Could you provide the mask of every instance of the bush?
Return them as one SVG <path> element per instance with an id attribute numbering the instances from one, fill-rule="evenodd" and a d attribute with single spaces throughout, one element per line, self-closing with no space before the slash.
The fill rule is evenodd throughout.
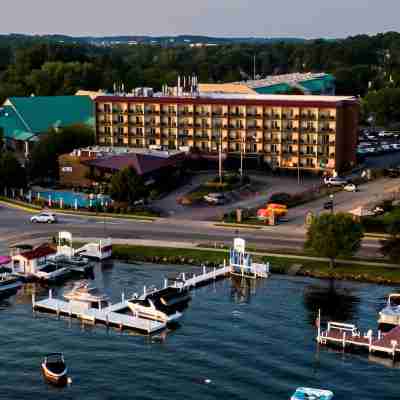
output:
<path id="1" fill-rule="evenodd" d="M 290 194 L 282 192 L 278 193 L 276 193 L 272 194 L 269 200 L 269 203 L 277 203 L 289 206 L 292 200 L 292 196 Z"/>

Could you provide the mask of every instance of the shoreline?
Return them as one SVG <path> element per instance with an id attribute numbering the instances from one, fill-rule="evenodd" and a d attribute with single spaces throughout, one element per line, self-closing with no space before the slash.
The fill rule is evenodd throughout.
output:
<path id="1" fill-rule="evenodd" d="M 343 260 L 331 270 L 327 262 L 321 261 L 311 261 L 293 257 L 287 258 L 280 256 L 267 256 L 257 255 L 252 257 L 257 261 L 270 262 L 271 268 L 271 273 L 286 275 L 310 277 L 321 279 L 348 280 L 346 281 L 393 285 L 394 284 L 400 284 L 400 265 L 398 270 L 392 267 L 388 267 L 384 265 L 378 266 L 347 264 Z M 216 251 L 211 248 L 196 249 L 132 245 L 123 245 L 115 244 L 113 247 L 113 259 L 127 263 L 133 263 L 142 262 L 158 264 L 206 266 L 213 267 L 223 263 L 228 257 L 230 251 Z"/>

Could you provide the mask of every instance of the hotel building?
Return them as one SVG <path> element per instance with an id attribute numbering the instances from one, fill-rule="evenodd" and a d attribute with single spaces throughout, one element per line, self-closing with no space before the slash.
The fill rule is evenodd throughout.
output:
<path id="1" fill-rule="evenodd" d="M 95 99 L 96 109 L 96 126 L 97 144 L 101 146 L 117 146 L 179 149 L 188 148 L 196 148 L 205 153 L 216 153 L 221 148 L 228 155 L 242 153 L 248 157 L 257 156 L 274 168 L 287 169 L 300 169 L 318 171 L 341 169 L 355 164 L 358 126 L 359 102 L 353 97 L 294 95 L 272 95 L 215 93 L 183 95 L 164 94 L 141 96 L 119 95 L 100 96 Z"/>

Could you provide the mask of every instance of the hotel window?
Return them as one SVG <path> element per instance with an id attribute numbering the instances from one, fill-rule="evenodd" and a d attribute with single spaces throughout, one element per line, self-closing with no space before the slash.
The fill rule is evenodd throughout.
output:
<path id="1" fill-rule="evenodd" d="M 104 131 L 106 134 L 110 134 L 111 132 L 111 128 L 108 126 L 107 125 L 104 129 Z"/>
<path id="2" fill-rule="evenodd" d="M 118 134 L 122 135 L 124 132 L 123 128 L 121 127 L 119 127 L 118 130 Z"/>
<path id="3" fill-rule="evenodd" d="M 119 123 L 123 123 L 124 121 L 123 115 L 119 115 L 118 117 L 118 121 Z"/>
<path id="4" fill-rule="evenodd" d="M 111 112 L 111 105 L 109 104 L 104 104 L 104 112 Z"/>

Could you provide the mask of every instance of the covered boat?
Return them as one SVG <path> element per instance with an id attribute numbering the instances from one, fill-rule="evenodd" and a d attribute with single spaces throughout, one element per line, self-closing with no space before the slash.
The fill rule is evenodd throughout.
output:
<path id="1" fill-rule="evenodd" d="M 291 400 L 331 400 L 334 396 L 333 392 L 332 392 L 328 390 L 316 389 L 312 388 L 300 387 L 301 388 L 297 388 L 296 392 L 292 395 Z"/>
<path id="2" fill-rule="evenodd" d="M 67 373 L 68 371 L 65 363 L 64 358 L 62 353 L 52 353 L 47 355 L 41 364 L 42 372 L 46 380 L 50 383 L 61 386 L 67 384 L 68 380 Z"/>
<path id="3" fill-rule="evenodd" d="M 8 297 L 16 293 L 17 293 L 18 289 L 22 286 L 22 283 L 19 278 L 14 276 L 10 274 L 3 274 L 1 275 L 0 276 L 0 298 L 3 298 Z"/>

